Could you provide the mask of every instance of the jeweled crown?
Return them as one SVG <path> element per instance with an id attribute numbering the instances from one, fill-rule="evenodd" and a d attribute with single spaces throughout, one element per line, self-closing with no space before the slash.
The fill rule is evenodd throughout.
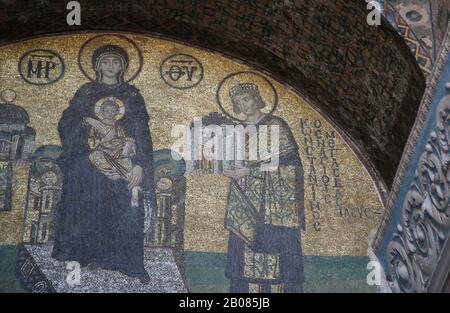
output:
<path id="1" fill-rule="evenodd" d="M 230 90 L 229 94 L 231 98 L 234 98 L 235 96 L 247 93 L 258 95 L 259 93 L 259 89 L 257 85 L 253 83 L 243 83 L 237 82 Z"/>

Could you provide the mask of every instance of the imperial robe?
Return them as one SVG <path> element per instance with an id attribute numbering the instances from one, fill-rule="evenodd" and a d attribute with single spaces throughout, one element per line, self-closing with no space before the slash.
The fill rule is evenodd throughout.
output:
<path id="1" fill-rule="evenodd" d="M 301 292 L 304 279 L 303 270 L 303 259 L 301 243 L 301 229 L 305 227 L 304 214 L 304 175 L 297 144 L 287 123 L 279 117 L 267 115 L 255 126 L 266 125 L 269 130 L 271 126 L 278 125 L 279 133 L 279 165 L 275 170 L 267 171 L 261 171 L 261 161 L 246 160 L 244 165 L 250 169 L 250 175 L 240 179 L 232 179 L 229 192 L 225 223 L 226 228 L 230 231 L 226 269 L 226 277 L 230 279 L 230 289 L 231 293 L 264 292 Z"/>

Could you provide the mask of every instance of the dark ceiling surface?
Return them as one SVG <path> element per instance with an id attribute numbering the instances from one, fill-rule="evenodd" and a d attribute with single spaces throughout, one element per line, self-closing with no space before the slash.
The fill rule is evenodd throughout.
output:
<path id="1" fill-rule="evenodd" d="M 86 31 L 121 31 L 143 33 L 162 36 L 220 52 L 243 61 L 269 73 L 279 80 L 289 85 L 305 97 L 337 127 L 348 137 L 379 183 L 383 183 L 389 188 L 394 177 L 402 152 L 415 118 L 425 86 L 425 81 L 421 71 L 409 49 L 396 32 L 392 30 L 384 20 L 382 26 L 369 26 L 366 21 L 368 12 L 365 1 L 359 0 L 175 0 L 143 0 L 139 1 L 99 0 L 79 1 L 82 8 L 82 26 L 68 26 L 66 22 L 66 1 L 37 0 L 33 1 L 13 0 L 0 0 L 0 44 L 46 34 Z"/>

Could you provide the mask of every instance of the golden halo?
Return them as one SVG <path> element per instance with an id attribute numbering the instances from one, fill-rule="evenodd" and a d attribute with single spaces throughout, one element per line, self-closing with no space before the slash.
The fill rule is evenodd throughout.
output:
<path id="1" fill-rule="evenodd" d="M 136 44 L 130 39 L 125 36 L 117 34 L 110 34 L 106 35 L 101 35 L 95 36 L 86 41 L 80 49 L 78 56 L 78 64 L 81 71 L 86 77 L 92 81 L 95 81 L 96 77 L 96 72 L 92 65 L 92 58 L 95 51 L 99 48 L 106 45 L 110 45 L 110 44 L 119 46 L 127 52 L 129 57 L 129 64 L 124 76 L 125 82 L 129 82 L 136 78 L 142 70 L 143 62 L 143 58 L 142 53 Z"/>
<path id="2" fill-rule="evenodd" d="M 116 116 L 115 120 L 117 121 L 121 119 L 124 116 L 125 112 L 125 106 L 123 102 L 119 99 L 114 97 L 105 97 L 107 98 L 103 98 L 96 102 L 95 107 L 95 115 L 101 120 L 105 119 L 104 118 L 101 108 L 102 104 L 106 101 L 111 101 L 117 104 L 119 108 L 119 114 L 117 115 Z"/>
<path id="3" fill-rule="evenodd" d="M 217 91 L 217 102 L 224 114 L 231 118 L 242 122 L 245 117 L 241 114 L 237 115 L 233 110 L 233 106 L 229 92 L 236 82 L 243 83 L 252 83 L 257 85 L 262 99 L 266 106 L 261 111 L 267 114 L 271 114 L 275 111 L 278 104 L 278 95 L 276 89 L 269 79 L 258 73 L 247 71 L 239 72 L 228 75 L 220 84 Z"/>

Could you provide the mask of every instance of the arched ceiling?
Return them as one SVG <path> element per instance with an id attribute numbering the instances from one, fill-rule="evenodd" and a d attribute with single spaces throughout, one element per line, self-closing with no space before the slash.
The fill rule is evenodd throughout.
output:
<path id="1" fill-rule="evenodd" d="M 247 1 L 229 0 L 140 0 L 132 1 L 110 0 L 88 0 L 80 1 L 82 9 L 82 26 L 68 26 L 66 22 L 66 1 L 37 0 L 33 1 L 13 0 L 1 0 L 0 5 L 0 44 L 46 34 L 93 30 L 102 31 L 107 30 L 137 32 L 164 36 L 216 51 L 237 58 L 268 72 L 278 79 L 288 84 L 311 101 L 311 103 L 350 138 L 366 163 L 388 188 L 391 184 L 405 143 L 415 119 L 416 114 L 425 85 L 424 77 L 408 47 L 401 38 L 383 18 L 383 26 L 369 26 L 366 21 L 367 12 L 365 0 L 251 0 Z"/>
<path id="2" fill-rule="evenodd" d="M 445 35 L 449 18 L 450 0 L 372 0 L 377 2 L 379 7 L 383 14 L 392 25 L 403 38 L 411 50 L 427 78 L 435 65 L 435 60 L 441 48 L 441 44 Z"/>

